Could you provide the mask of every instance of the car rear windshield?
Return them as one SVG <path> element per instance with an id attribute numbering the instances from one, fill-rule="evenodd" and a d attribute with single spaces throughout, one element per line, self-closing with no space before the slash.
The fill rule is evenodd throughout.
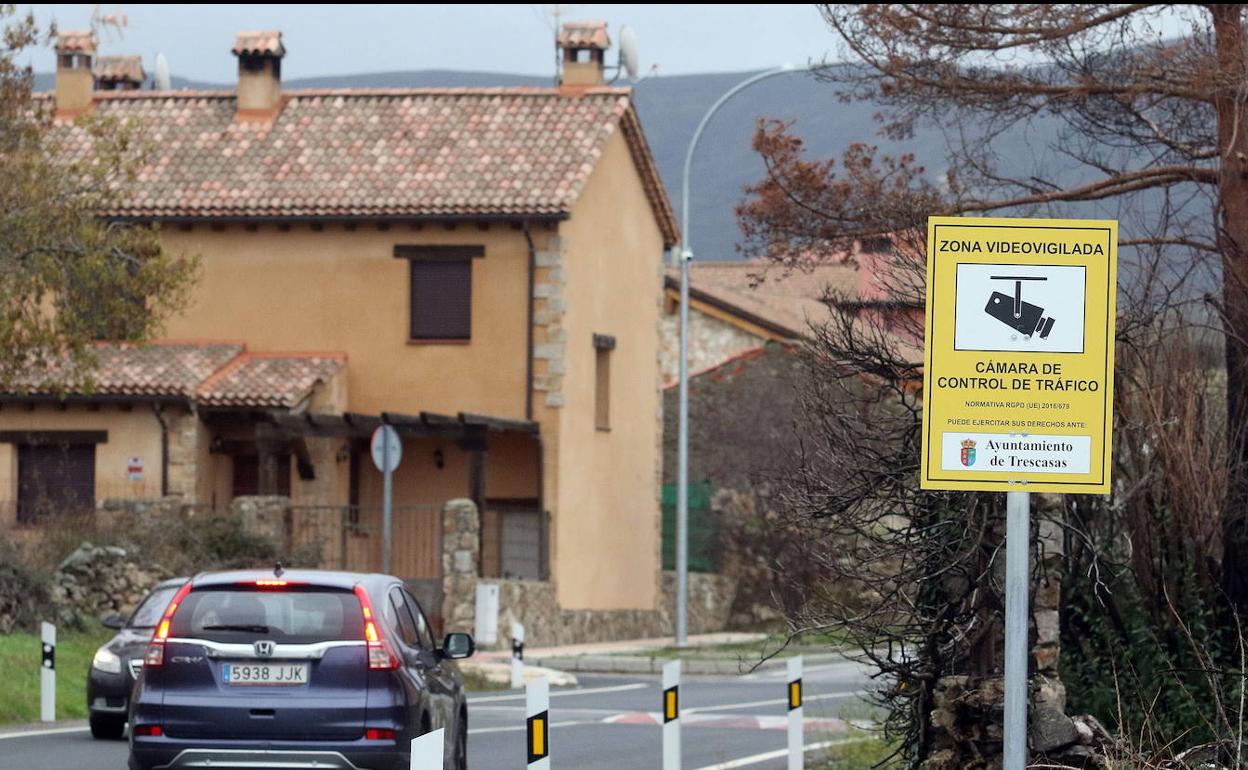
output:
<path id="1" fill-rule="evenodd" d="M 176 585 L 157 588 L 148 595 L 132 614 L 127 625 L 130 629 L 154 629 L 158 624 L 168 605 L 180 587 Z"/>
<path id="2" fill-rule="evenodd" d="M 344 640 L 364 640 L 364 632 L 361 604 L 353 592 L 312 586 L 259 587 L 246 584 L 233 586 L 216 586 L 192 590 L 175 613 L 170 630 L 170 637 L 194 638 L 222 642 L 250 642 L 260 638 L 285 643 L 307 643 Z"/>

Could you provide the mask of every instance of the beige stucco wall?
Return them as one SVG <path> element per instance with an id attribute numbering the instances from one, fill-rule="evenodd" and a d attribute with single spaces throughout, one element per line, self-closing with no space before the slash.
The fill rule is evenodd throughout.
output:
<path id="1" fill-rule="evenodd" d="M 563 609 L 654 609 L 659 571 L 659 537 L 658 438 L 660 410 L 658 356 L 663 240 L 622 135 L 613 135 L 569 220 L 559 228 L 565 242 L 566 300 L 566 370 L 557 442 L 559 449 L 553 571 Z M 610 431 L 595 429 L 595 352 L 591 338 L 594 333 L 614 335 L 618 343 L 611 355 Z"/>
<path id="2" fill-rule="evenodd" d="M 21 405 L 5 405 L 0 412 L 0 431 L 107 431 L 107 441 L 96 445 L 95 485 L 97 499 L 109 497 L 157 497 L 161 490 L 161 430 L 149 405 L 139 403 L 130 412 L 113 405 L 103 405 L 96 411 L 90 411 L 83 405 L 69 405 L 63 410 L 53 405 L 40 404 L 31 409 Z M 13 444 L 0 444 L 0 503 L 14 501 L 17 497 L 16 451 Z M 130 481 L 127 476 L 127 466 L 132 456 L 141 458 L 144 468 L 142 481 Z M 180 407 L 165 407 L 167 414 L 185 413 Z M 0 509 L 7 513 L 13 506 L 3 505 Z"/>
<path id="3" fill-rule="evenodd" d="M 523 420 L 525 399 L 528 249 L 523 234 L 507 225 L 412 228 L 398 225 L 385 230 L 366 224 L 352 230 L 331 223 L 318 232 L 309 225 L 294 225 L 286 232 L 273 225 L 259 225 L 254 232 L 236 224 L 219 231 L 201 224 L 189 231 L 166 226 L 163 237 L 169 248 L 202 254 L 202 275 L 189 308 L 168 322 L 165 336 L 171 339 L 241 340 L 257 352 L 314 351 L 346 351 L 350 410 L 374 414 L 382 411 L 455 413 L 461 410 Z M 473 259 L 471 344 L 409 344 L 409 269 L 407 260 L 393 257 L 397 244 L 485 245 L 485 257 Z"/>

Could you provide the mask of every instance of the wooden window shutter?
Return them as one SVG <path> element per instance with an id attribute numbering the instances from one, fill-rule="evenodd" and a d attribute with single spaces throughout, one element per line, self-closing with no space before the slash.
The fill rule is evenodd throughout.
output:
<path id="1" fill-rule="evenodd" d="M 417 260 L 413 259 L 409 261 L 411 273 L 410 314 L 410 338 L 414 340 L 467 340 L 471 338 L 471 287 L 472 259 Z"/>

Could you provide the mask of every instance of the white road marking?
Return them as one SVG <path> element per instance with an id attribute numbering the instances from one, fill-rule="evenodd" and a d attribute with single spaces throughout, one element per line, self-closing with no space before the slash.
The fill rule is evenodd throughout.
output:
<path id="1" fill-rule="evenodd" d="M 503 726 L 480 728 L 469 728 L 468 735 L 474 735 L 488 733 L 510 732 L 527 731 L 528 727 L 527 724 L 524 725 Z M 598 724 L 594 721 L 565 721 L 563 722 L 552 722 L 547 726 L 550 728 L 581 725 Z"/>
<path id="2" fill-rule="evenodd" d="M 731 770 L 775 759 L 786 757 L 789 753 L 787 748 L 750 756 L 723 763 L 701 767 L 695 770 Z M 804 751 L 808 752 L 834 746 L 862 742 L 870 738 L 856 738 L 825 741 L 804 745 Z"/>
<path id="3" fill-rule="evenodd" d="M 646 688 L 653 685 L 646 683 L 630 684 L 606 687 L 554 691 L 550 693 L 550 698 L 564 696 L 626 691 Z M 469 704 L 518 700 L 525 700 L 525 695 L 521 693 L 512 695 L 480 697 L 467 699 Z"/>
<path id="4" fill-rule="evenodd" d="M 702 707 L 685 708 L 682 713 L 689 714 L 716 711 L 725 711 L 762 706 L 788 704 L 787 698 L 778 698 L 751 702 L 733 703 Z M 812 695 L 804 697 L 805 702 L 848 697 L 858 695 L 864 695 L 868 693 L 862 690 Z"/>
<path id="5" fill-rule="evenodd" d="M 46 729 L 41 729 L 18 732 L 0 734 L 0 740 L 28 737 L 46 735 L 55 735 L 82 732 L 87 732 L 90 728 L 86 726 L 73 727 Z"/>

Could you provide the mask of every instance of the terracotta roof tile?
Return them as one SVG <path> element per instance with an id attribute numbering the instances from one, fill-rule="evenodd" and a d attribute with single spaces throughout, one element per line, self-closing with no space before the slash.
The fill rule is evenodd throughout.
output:
<path id="1" fill-rule="evenodd" d="M 116 56 L 101 56 L 97 58 L 92 72 L 97 81 L 110 82 L 124 81 L 141 83 L 146 80 L 146 74 L 143 68 L 141 57 L 136 55 L 120 55 Z"/>
<path id="2" fill-rule="evenodd" d="M 265 31 L 246 31 L 237 33 L 232 52 L 237 55 L 270 55 L 280 57 L 284 56 L 286 52 L 282 41 L 282 33 L 277 30 L 269 30 Z"/>
<path id="3" fill-rule="evenodd" d="M 655 216 L 669 245 L 678 240 L 676 223 L 626 89 L 602 87 L 572 97 L 550 88 L 309 90 L 285 92 L 283 108 L 272 122 L 235 122 L 236 102 L 233 92 L 100 91 L 95 94 L 97 114 L 137 121 L 153 150 L 131 191 L 105 216 L 140 219 L 527 216 L 567 216 L 614 131 L 622 130 L 640 170 Z M 80 126 L 61 125 L 71 154 L 89 154 L 90 137 Z"/>
<path id="4" fill-rule="evenodd" d="M 340 355 L 323 354 L 313 355 L 243 354 L 217 374 L 202 384 L 196 393 L 196 402 L 206 406 L 235 406 L 292 408 L 309 395 L 317 384 L 326 382 L 345 366 L 345 358 Z"/>
<path id="5" fill-rule="evenodd" d="M 603 21 L 575 21 L 564 23 L 557 38 L 557 45 L 562 48 L 588 48 L 607 49 L 611 45 L 607 30 L 607 23 Z"/>
<path id="6" fill-rule="evenodd" d="M 96 43 L 94 33 L 89 30 L 66 30 L 57 32 L 56 44 L 55 48 L 58 53 L 80 53 L 93 54 L 96 50 Z"/>
<path id="7" fill-rule="evenodd" d="M 97 365 L 89 374 L 93 384 L 88 395 L 102 395 L 144 397 L 182 397 L 206 406 L 291 408 L 310 395 L 317 384 L 325 382 L 345 367 L 345 355 L 336 353 L 292 354 L 268 354 L 248 353 L 241 342 L 161 342 L 148 345 L 100 343 L 95 350 Z M 22 393 L 60 393 L 65 384 L 57 381 L 57 371 L 31 372 L 16 386 Z"/>

